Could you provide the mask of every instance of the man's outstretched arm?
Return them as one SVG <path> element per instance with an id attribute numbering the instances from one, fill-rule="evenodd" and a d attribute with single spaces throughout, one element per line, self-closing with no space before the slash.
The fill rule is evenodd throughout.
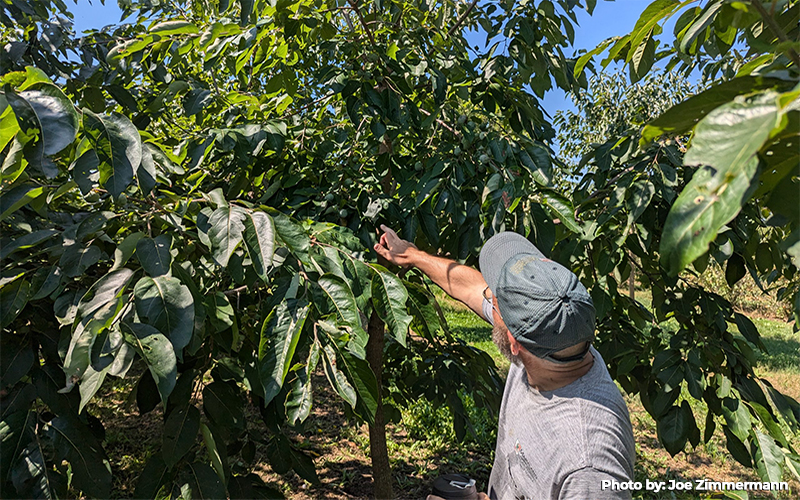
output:
<path id="1" fill-rule="evenodd" d="M 482 318 L 484 317 L 482 305 L 483 301 L 482 293 L 487 285 L 480 272 L 474 268 L 460 264 L 456 261 L 431 255 L 418 249 L 415 245 L 398 237 L 396 232 L 384 225 L 380 225 L 383 232 L 379 241 L 374 247 L 376 252 L 390 262 L 404 268 L 415 267 L 425 274 L 449 295 L 465 304 Z"/>

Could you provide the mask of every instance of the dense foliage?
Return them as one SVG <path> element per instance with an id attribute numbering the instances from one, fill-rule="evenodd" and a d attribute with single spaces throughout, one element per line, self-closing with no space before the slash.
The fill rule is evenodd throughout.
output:
<path id="1" fill-rule="evenodd" d="M 141 413 L 164 405 L 163 451 L 150 459 L 137 486 L 136 496 L 244 497 L 266 492 L 249 469 L 255 442 L 266 444 L 272 469 L 316 480 L 313 462 L 283 431 L 302 428 L 313 404 L 313 374 L 320 366 L 354 420 L 370 423 L 377 496 L 392 495 L 380 442 L 384 418 L 395 418 L 406 401 L 422 397 L 451 409 L 457 437 L 470 430 L 459 394 L 469 393 L 478 405 L 495 409 L 501 385 L 490 357 L 451 336 L 433 297 L 418 273 L 397 275 L 376 261 L 371 248 L 380 222 L 397 228 L 421 247 L 473 263 L 483 240 L 503 229 L 523 232 L 546 253 L 572 268 L 590 288 L 598 311 L 600 348 L 616 379 L 657 417 L 659 436 L 671 454 L 710 438 L 719 422 L 733 455 L 771 481 L 800 462 L 787 437 L 798 429 L 800 406 L 754 376 L 752 346 L 761 347 L 756 327 L 716 294 L 693 286 L 680 276 L 689 265 L 701 270 L 709 256 L 725 264 L 730 283 L 748 271 L 759 280 L 789 279 L 784 295 L 798 298 L 797 128 L 797 2 L 772 3 L 713 1 L 684 6 L 676 1 L 657 0 L 645 10 L 633 33 L 575 60 L 562 53 L 572 40 L 575 8 L 593 9 L 594 1 L 472 3 L 279 1 L 123 3 L 128 12 L 141 9 L 137 22 L 75 37 L 61 2 L 14 0 L 1 13 L 3 42 L 0 138 L 3 160 L 0 182 L 2 369 L 0 485 L 19 496 L 64 496 L 67 483 L 90 497 L 108 497 L 112 477 L 102 445 L 103 427 L 89 404 L 107 376 L 125 377 L 134 361 L 148 366 L 133 390 Z M 577 91 L 591 57 L 608 46 L 611 58 L 627 60 L 634 80 L 644 77 L 657 57 L 674 56 L 675 65 L 700 66 L 721 79 L 645 126 L 594 148 L 583 161 L 580 182 L 563 190 L 553 178 L 552 131 L 536 100 L 554 85 Z M 635 261 L 654 292 L 654 314 L 616 291 Z M 655 54 L 653 37 L 664 17 L 679 11 L 675 49 Z M 495 43 L 479 55 L 469 54 L 463 31 L 480 24 L 490 40 L 507 39 L 507 54 Z M 242 415 L 246 396 L 259 408 L 269 434 L 257 434 Z M 702 437 L 686 398 L 702 399 L 711 410 Z M 660 136 L 692 135 L 686 155 Z M 750 50 L 742 55 L 731 49 L 737 39 Z M 677 319 L 678 331 L 668 331 L 663 321 Z M 730 333 L 734 323 L 747 342 Z"/>

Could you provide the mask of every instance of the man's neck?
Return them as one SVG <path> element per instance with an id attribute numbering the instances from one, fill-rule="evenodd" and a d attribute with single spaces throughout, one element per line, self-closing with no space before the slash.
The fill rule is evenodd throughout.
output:
<path id="1" fill-rule="evenodd" d="M 585 375 L 591 368 L 594 362 L 594 358 L 590 351 L 586 355 L 581 361 L 565 365 L 561 365 L 543 360 L 532 355 L 524 356 L 521 360 L 525 369 L 529 385 L 534 388 L 540 391 L 552 391 L 566 386 Z"/>

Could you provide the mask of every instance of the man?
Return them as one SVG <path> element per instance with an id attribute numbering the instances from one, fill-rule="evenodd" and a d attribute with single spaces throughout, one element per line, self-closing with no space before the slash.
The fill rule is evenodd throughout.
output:
<path id="1" fill-rule="evenodd" d="M 479 261 L 481 271 L 421 251 L 385 226 L 380 226 L 384 232 L 375 248 L 377 253 L 396 265 L 418 268 L 452 297 L 464 303 L 493 326 L 493 339 L 500 350 L 511 362 L 500 411 L 495 459 L 488 486 L 489 497 L 493 499 L 585 499 L 630 498 L 630 492 L 608 486 L 633 480 L 635 445 L 627 407 L 598 352 L 591 345 L 595 327 L 595 311 L 589 294 L 571 271 L 548 259 L 531 243 L 518 233 L 504 232 L 491 237 L 481 250 Z"/>

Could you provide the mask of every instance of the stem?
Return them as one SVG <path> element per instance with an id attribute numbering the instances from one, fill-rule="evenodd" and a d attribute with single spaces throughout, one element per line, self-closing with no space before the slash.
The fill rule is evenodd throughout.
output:
<path id="1" fill-rule="evenodd" d="M 463 13 L 457 21 L 448 31 L 448 36 L 451 36 L 461 25 L 466 19 L 478 2 L 478 0 L 474 0 L 469 6 L 467 10 Z"/>
<path id="2" fill-rule="evenodd" d="M 369 339 L 366 348 L 366 358 L 376 378 L 379 393 L 377 401 L 377 406 L 373 425 L 369 425 L 370 451 L 374 484 L 374 497 L 380 499 L 389 499 L 394 498 L 391 470 L 389 462 L 386 438 L 386 430 L 383 412 L 382 395 L 382 369 L 385 327 L 377 312 L 373 310 L 369 321 L 368 328 Z"/>
<path id="3" fill-rule="evenodd" d="M 791 42 L 791 41 L 778 25 L 770 14 L 764 9 L 759 0 L 754 0 L 750 3 L 758 12 L 764 21 L 776 37 L 782 42 Z M 793 48 L 789 48 L 787 52 L 790 58 L 796 66 L 800 67 L 800 57 L 796 51 Z"/>
<path id="4" fill-rule="evenodd" d="M 356 0 L 347 0 L 348 2 L 356 13 L 357 16 L 366 33 L 368 36 L 373 47 L 376 45 L 374 38 L 371 31 L 365 21 L 358 7 Z"/>

